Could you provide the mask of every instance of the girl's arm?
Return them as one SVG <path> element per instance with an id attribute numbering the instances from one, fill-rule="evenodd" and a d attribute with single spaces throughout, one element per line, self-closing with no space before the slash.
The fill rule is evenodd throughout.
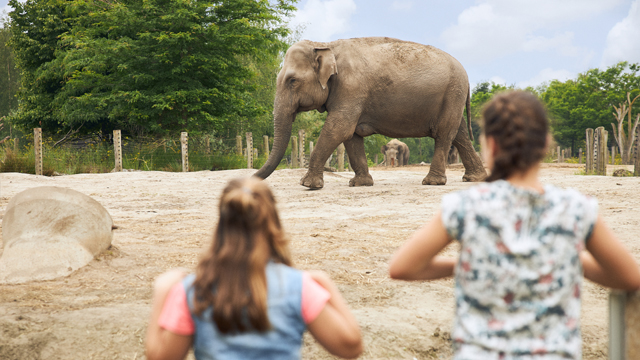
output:
<path id="1" fill-rule="evenodd" d="M 390 262 L 390 266 L 389 270 L 391 278 L 406 280 L 429 280 L 452 276 L 454 271 L 456 260 L 448 257 L 436 256 L 439 252 L 447 246 L 451 240 L 441 220 L 441 214 L 439 211 L 430 221 L 413 235 L 396 253 Z"/>
<path id="2" fill-rule="evenodd" d="M 319 271 L 310 271 L 309 273 L 312 279 L 327 290 L 330 294 L 330 298 L 321 312 L 308 326 L 309 331 L 320 344 L 332 354 L 341 357 L 350 359 L 356 358 L 362 353 L 363 349 L 360 330 L 355 318 L 351 313 L 345 301 L 337 288 L 326 273 Z"/>
<path id="3" fill-rule="evenodd" d="M 172 287 L 186 276 L 186 272 L 181 269 L 173 269 L 159 276 L 154 283 L 151 318 L 148 327 L 145 342 L 145 352 L 148 360 L 183 360 L 186 356 L 192 343 L 192 336 L 186 336 L 175 334 L 160 327 L 158 321 L 167 295 Z"/>
<path id="4" fill-rule="evenodd" d="M 584 276 L 590 280 L 607 287 L 625 290 L 636 290 L 640 288 L 640 270 L 637 263 L 633 257 L 600 217 L 598 217 L 591 236 L 586 245 L 588 252 L 583 252 L 580 256 L 584 271 Z"/>

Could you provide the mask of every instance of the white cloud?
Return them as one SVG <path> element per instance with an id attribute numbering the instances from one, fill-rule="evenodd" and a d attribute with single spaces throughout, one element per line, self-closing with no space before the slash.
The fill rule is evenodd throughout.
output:
<path id="1" fill-rule="evenodd" d="M 303 32 L 303 38 L 306 39 L 323 42 L 331 40 L 333 36 L 344 32 L 349 29 L 350 17 L 356 12 L 356 6 L 354 0 L 309 0 L 305 5 L 294 14 L 291 24 L 293 26 L 303 25 L 305 29 Z"/>
<path id="2" fill-rule="evenodd" d="M 602 59 L 602 66 L 607 66 L 612 65 L 620 61 L 640 62 L 640 0 L 635 0 L 631 5 L 629 12 L 626 18 L 616 24 L 608 33 L 606 44 Z"/>
<path id="3" fill-rule="evenodd" d="M 411 10 L 413 6 L 413 1 L 401 0 L 396 0 L 392 3 L 391 7 L 393 10 L 397 10 L 402 11 Z"/>
<path id="4" fill-rule="evenodd" d="M 0 8 L 0 16 L 4 16 L 8 15 L 9 12 L 13 10 L 12 6 L 11 8 L 8 4 Z"/>
<path id="5" fill-rule="evenodd" d="M 555 70 L 550 68 L 545 68 L 532 78 L 528 80 L 522 81 L 515 85 L 519 88 L 525 88 L 529 86 L 534 87 L 538 86 L 546 82 L 554 80 L 565 81 L 572 78 L 576 78 L 576 74 L 564 69 L 559 70 Z"/>
<path id="6" fill-rule="evenodd" d="M 494 82 L 492 83 L 504 85 L 506 86 L 507 84 L 505 79 L 499 76 L 494 76 L 489 79 L 489 82 Z"/>
<path id="7" fill-rule="evenodd" d="M 549 51 L 557 51 L 564 56 L 577 56 L 581 51 L 572 44 L 573 32 L 553 33 L 553 29 L 563 26 L 572 21 L 590 18 L 618 5 L 625 0 L 540 0 L 536 1 L 524 0 L 479 0 L 478 4 L 465 9 L 458 17 L 456 24 L 444 30 L 441 36 L 447 50 L 468 62 L 485 62 L 520 51 L 536 52 Z M 540 35 L 540 31 L 552 32 L 551 37 Z"/>

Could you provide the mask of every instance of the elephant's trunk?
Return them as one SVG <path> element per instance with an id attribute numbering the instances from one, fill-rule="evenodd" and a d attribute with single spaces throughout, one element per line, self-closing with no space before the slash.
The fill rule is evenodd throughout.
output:
<path id="1" fill-rule="evenodd" d="M 269 157 L 265 163 L 254 175 L 255 176 L 265 179 L 272 174 L 272 173 L 280 163 L 285 153 L 291 136 L 292 126 L 296 114 L 294 112 L 290 115 L 282 115 L 282 112 L 276 112 L 277 115 L 274 120 L 274 138 L 273 147 L 270 153 Z"/>

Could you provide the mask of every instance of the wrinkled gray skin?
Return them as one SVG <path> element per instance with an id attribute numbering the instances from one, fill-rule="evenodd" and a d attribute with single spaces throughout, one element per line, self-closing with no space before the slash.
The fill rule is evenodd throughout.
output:
<path id="1" fill-rule="evenodd" d="M 386 155 L 387 150 L 392 149 L 397 151 L 396 158 L 398 162 L 398 166 L 402 166 L 409 165 L 409 160 L 410 152 L 408 146 L 404 143 L 396 139 L 393 139 L 385 145 L 381 147 L 381 152 Z M 389 164 L 386 165 L 389 166 Z"/>
<path id="2" fill-rule="evenodd" d="M 435 139 L 434 155 L 429 173 L 421 183 L 429 185 L 444 185 L 446 181 L 445 171 L 447 154 L 452 143 L 459 150 L 465 169 L 464 181 L 482 181 L 486 176 L 486 172 L 470 141 L 467 126 L 462 120 L 466 103 L 468 112 L 470 96 L 468 77 L 462 65 L 448 54 L 434 47 L 390 38 L 357 38 L 324 43 L 305 40 L 296 43 L 287 50 L 282 68 L 277 78 L 277 89 L 274 105 L 274 126 L 275 132 L 273 149 L 266 163 L 255 175 L 262 178 L 268 177 L 281 161 L 290 138 L 292 125 L 297 113 L 314 109 L 329 113 L 311 157 L 308 171 L 301 181 L 302 185 L 314 189 L 323 188 L 323 164 L 340 143 L 344 143 L 355 175 L 349 182 L 349 186 L 372 186 L 374 181 L 368 170 L 363 138 L 373 134 L 380 134 L 391 137 L 431 137 Z"/>

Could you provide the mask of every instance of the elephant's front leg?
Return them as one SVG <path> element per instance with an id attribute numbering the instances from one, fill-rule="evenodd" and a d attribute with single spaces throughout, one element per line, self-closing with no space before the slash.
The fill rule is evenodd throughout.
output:
<path id="1" fill-rule="evenodd" d="M 445 172 L 448 153 L 451 146 L 451 140 L 436 137 L 435 140 L 434 153 L 429 172 L 422 182 L 423 185 L 445 185 L 447 180 Z"/>
<path id="2" fill-rule="evenodd" d="M 335 126 L 330 114 L 329 115 L 322 130 L 317 143 L 310 157 L 310 161 L 308 170 L 301 180 L 300 184 L 311 189 L 321 189 L 324 185 L 323 176 L 324 166 L 327 160 L 334 150 L 347 138 L 350 131 L 353 131 L 342 126 Z"/>
<path id="3" fill-rule="evenodd" d="M 364 138 L 356 134 L 353 134 L 353 137 L 349 140 L 344 142 L 346 151 L 349 157 L 349 162 L 355 173 L 355 177 L 350 180 L 349 186 L 372 186 L 374 182 L 372 176 L 369 174 L 367 160 L 364 145 Z"/>

